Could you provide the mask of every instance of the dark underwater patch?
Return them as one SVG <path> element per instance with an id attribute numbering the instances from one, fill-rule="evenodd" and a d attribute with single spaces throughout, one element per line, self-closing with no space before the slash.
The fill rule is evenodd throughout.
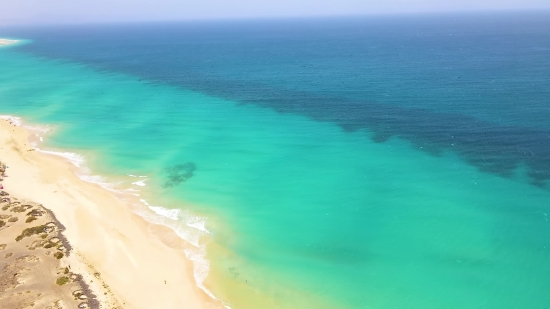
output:
<path id="1" fill-rule="evenodd" d="M 166 168 L 167 179 L 163 185 L 164 188 L 169 188 L 174 187 L 188 180 L 193 176 L 196 169 L 196 165 L 192 162 L 188 162 L 184 164 L 179 164 Z"/>

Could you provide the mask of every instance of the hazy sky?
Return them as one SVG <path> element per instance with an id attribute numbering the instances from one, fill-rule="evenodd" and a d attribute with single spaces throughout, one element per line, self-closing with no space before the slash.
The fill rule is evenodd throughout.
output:
<path id="1" fill-rule="evenodd" d="M 268 17 L 342 15 L 385 14 L 392 13 L 488 10 L 541 9 L 550 9 L 550 0 L 0 0 L 0 24 L 97 22 L 116 21 L 182 20 L 195 19 L 257 18 Z"/>

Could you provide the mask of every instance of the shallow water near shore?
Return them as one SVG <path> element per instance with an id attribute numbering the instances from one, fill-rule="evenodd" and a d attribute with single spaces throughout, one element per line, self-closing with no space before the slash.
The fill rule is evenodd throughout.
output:
<path id="1" fill-rule="evenodd" d="M 227 38 L 219 37 L 224 25 L 208 24 L 117 27 L 110 37 L 100 26 L 83 28 L 78 39 L 70 30 L 11 29 L 6 34 L 35 40 L 28 45 L 0 50 L 0 114 L 16 114 L 31 123 L 46 124 L 55 129 L 38 148 L 73 151 L 84 154 L 92 175 L 103 175 L 107 179 L 93 178 L 96 182 L 117 182 L 116 188 L 140 195 L 163 222 L 192 244 L 189 256 L 196 260 L 196 280 L 232 308 L 393 308 L 547 308 L 550 304 L 549 225 L 550 125 L 547 116 L 549 58 L 541 62 L 550 41 L 539 28 L 550 29 L 548 22 L 518 18 L 520 26 L 496 31 L 493 23 L 471 32 L 460 19 L 453 25 L 436 18 L 428 25 L 409 21 L 421 35 L 403 30 L 397 20 L 345 23 L 314 21 L 298 23 L 299 35 L 280 25 L 261 25 L 270 36 L 266 39 L 238 24 L 230 25 Z M 143 44 L 143 31 L 162 33 Z M 322 44 L 323 40 L 336 40 L 344 50 Z M 505 49 L 506 40 L 523 46 L 520 55 L 515 45 Z M 349 34 L 336 39 L 330 35 L 343 29 Z M 378 25 L 393 25 L 380 34 Z M 393 50 L 398 60 L 383 57 Z M 445 31 L 460 37 L 451 41 Z M 357 41 L 369 39 L 367 45 L 357 45 Z M 517 94 L 505 93 L 512 85 Z M 156 48 L 165 53 L 157 58 Z M 363 57 L 370 52 L 378 57 Z"/>

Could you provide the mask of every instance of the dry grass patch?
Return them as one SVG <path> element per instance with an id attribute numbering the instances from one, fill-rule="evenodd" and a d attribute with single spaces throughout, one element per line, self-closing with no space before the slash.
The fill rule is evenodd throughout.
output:
<path id="1" fill-rule="evenodd" d="M 56 284 L 60 286 L 61 286 L 69 282 L 69 278 L 65 276 L 64 276 L 62 277 L 61 277 L 56 280 Z"/>
<path id="2" fill-rule="evenodd" d="M 37 220 L 37 218 L 33 216 L 29 217 L 28 217 L 25 222 L 28 223 L 30 223 L 36 220 Z"/>
<path id="3" fill-rule="evenodd" d="M 45 232 L 46 225 L 39 225 L 41 226 L 30 227 L 32 228 L 27 228 L 22 231 L 21 235 L 17 236 L 15 240 L 18 241 L 19 241 L 24 238 L 27 237 Z"/>

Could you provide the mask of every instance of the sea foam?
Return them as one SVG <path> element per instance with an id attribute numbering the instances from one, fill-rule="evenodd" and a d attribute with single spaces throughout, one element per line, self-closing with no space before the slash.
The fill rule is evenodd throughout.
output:
<path id="1" fill-rule="evenodd" d="M 215 300 L 219 300 L 203 284 L 208 274 L 210 266 L 210 262 L 206 258 L 206 244 L 201 243 L 201 238 L 211 233 L 206 228 L 206 219 L 192 214 L 188 211 L 177 209 L 168 209 L 161 206 L 150 205 L 145 199 L 139 199 L 151 212 L 140 210 L 134 211 L 148 222 L 166 226 L 173 230 L 179 237 L 185 240 L 194 246 L 184 250 L 186 257 L 193 262 L 193 273 L 197 286 Z M 226 308 L 231 308 L 225 305 Z"/>
<path id="2" fill-rule="evenodd" d="M 20 117 L 17 117 L 9 115 L 0 115 L 0 119 L 8 120 L 9 121 L 13 124 L 17 126 L 22 126 L 22 121 Z"/>
<path id="3" fill-rule="evenodd" d="M 78 154 L 71 152 L 63 152 L 55 151 L 45 150 L 38 148 L 35 150 L 43 153 L 62 157 L 66 159 L 71 163 L 77 167 L 82 168 L 85 161 L 84 157 Z"/>
<path id="4" fill-rule="evenodd" d="M 135 185 L 142 186 L 140 187 L 146 186 L 146 182 L 145 184 L 146 179 L 138 181 L 131 183 Z"/>

